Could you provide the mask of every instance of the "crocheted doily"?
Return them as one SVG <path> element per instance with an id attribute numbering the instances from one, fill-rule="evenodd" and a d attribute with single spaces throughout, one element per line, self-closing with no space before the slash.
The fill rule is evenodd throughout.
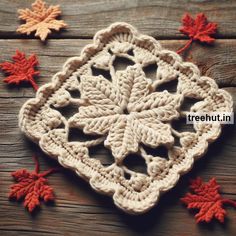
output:
<path id="1" fill-rule="evenodd" d="M 37 91 L 36 98 L 30 99 L 23 105 L 19 115 L 19 125 L 23 132 L 31 139 L 39 144 L 42 150 L 51 156 L 57 158 L 60 164 L 73 170 L 80 176 L 89 181 L 90 185 L 99 192 L 113 196 L 115 204 L 126 212 L 136 214 L 145 212 L 156 204 L 160 194 L 174 187 L 180 176 L 190 170 L 195 160 L 204 154 L 210 142 L 214 141 L 220 135 L 221 127 L 220 123 L 206 124 L 195 123 L 193 132 L 179 132 L 173 128 L 172 122 L 186 115 L 182 107 L 185 98 L 194 98 L 199 100 L 191 106 L 190 111 L 214 112 L 232 112 L 232 98 L 227 92 L 219 88 L 213 79 L 201 76 L 198 68 L 192 63 L 183 62 L 179 55 L 172 51 L 164 50 L 154 38 L 139 33 L 131 25 L 124 23 L 116 23 L 105 29 L 100 31 L 95 35 L 93 44 L 87 45 L 83 50 L 80 57 L 70 58 L 63 67 L 62 71 L 56 74 L 50 83 L 44 85 Z M 89 151 L 99 144 L 111 151 L 113 158 L 111 165 L 104 165 L 95 157 L 91 157 Z M 123 163 L 129 155 L 136 153 L 132 158 L 143 158 L 147 167 L 147 173 L 142 173 L 130 169 Z M 68 141 L 70 128 L 82 129 L 85 135 L 89 134 L 92 139 L 83 141 Z M 154 155 L 147 151 L 147 147 L 154 150 L 160 146 L 168 149 L 168 158 Z M 65 117 L 59 108 L 71 105 L 78 106 L 76 112 L 70 117 Z M 177 80 L 176 92 L 158 90 L 162 84 Z M 151 65 L 156 66 L 156 78 L 149 78 L 144 69 Z M 127 65 L 119 69 L 113 66 L 118 57 L 130 62 Z M 79 92 L 79 97 L 71 96 L 75 91 Z M 179 143 L 174 142 L 178 139 Z"/>

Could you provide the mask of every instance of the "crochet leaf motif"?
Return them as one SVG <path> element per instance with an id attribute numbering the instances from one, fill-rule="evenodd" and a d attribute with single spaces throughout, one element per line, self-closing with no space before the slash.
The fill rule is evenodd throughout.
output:
<path id="1" fill-rule="evenodd" d="M 12 199 L 20 200 L 20 199 L 24 198 L 24 206 L 31 212 L 38 206 L 40 205 L 40 199 L 41 199 L 46 202 L 51 201 L 53 201 L 55 197 L 53 192 L 53 188 L 51 187 L 47 184 L 47 180 L 45 177 L 49 174 L 57 170 L 55 169 L 50 169 L 41 173 L 39 173 L 39 168 L 37 158 L 36 161 L 36 167 L 34 171 L 30 172 L 26 169 L 21 169 L 14 172 L 12 174 L 13 177 L 17 183 L 12 185 L 11 188 L 9 195 L 9 198 Z"/>
<path id="2" fill-rule="evenodd" d="M 189 14 L 185 14 L 182 19 L 182 22 L 183 26 L 179 28 L 180 32 L 181 32 L 189 37 L 189 39 L 185 45 L 177 51 L 178 55 L 184 51 L 190 46 L 192 42 L 198 40 L 203 43 L 213 43 L 215 39 L 211 36 L 216 33 L 217 28 L 217 24 L 213 22 L 207 22 L 207 18 L 203 13 L 199 13 L 194 20 Z"/>
<path id="3" fill-rule="evenodd" d="M 145 75 L 140 66 L 130 66 L 122 72 L 118 71 L 116 74 L 116 83 L 112 83 L 102 76 L 83 76 L 81 80 L 81 88 L 82 98 L 89 102 L 89 106 L 80 107 L 79 112 L 72 118 L 73 124 L 84 128 L 85 133 L 98 134 L 108 134 L 104 144 L 111 149 L 114 156 L 117 162 L 121 161 L 131 152 L 138 152 L 139 142 L 154 147 L 163 144 L 172 144 L 174 140 L 171 134 L 170 125 L 162 123 L 162 121 L 170 121 L 174 118 L 178 117 L 178 112 L 176 111 L 181 104 L 182 96 L 171 94 L 166 91 L 162 92 L 152 92 L 151 81 L 145 77 Z M 160 117 L 161 112 L 170 111 L 167 117 Z"/>
<path id="4" fill-rule="evenodd" d="M 180 28 L 180 31 L 184 34 L 188 35 L 191 39 L 196 40 L 207 43 L 211 43 L 214 42 L 215 39 L 210 35 L 215 34 L 217 28 L 217 24 L 212 22 L 207 22 L 207 18 L 206 17 L 203 13 L 199 13 L 194 20 L 189 14 L 185 14 L 182 20 L 183 24 L 183 27 Z"/>
<path id="5" fill-rule="evenodd" d="M 197 223 L 201 222 L 202 221 L 209 222 L 214 218 L 218 219 L 220 222 L 224 222 L 224 219 L 226 215 L 226 212 L 224 208 L 223 210 L 223 204 L 227 203 L 232 205 L 236 208 L 236 202 L 232 200 L 223 198 L 222 197 L 219 193 L 219 189 L 220 187 L 217 183 L 214 177 L 209 182 L 205 183 L 203 182 L 201 178 L 198 177 L 197 179 L 191 181 L 190 188 L 194 193 L 195 194 L 189 193 L 187 193 L 185 197 L 181 198 L 181 201 L 186 204 L 187 204 L 188 209 L 195 208 L 200 209 L 199 214 L 198 212 L 195 216 Z"/>
<path id="6" fill-rule="evenodd" d="M 39 71 L 35 71 L 34 67 L 38 65 L 38 61 L 36 56 L 37 55 L 33 54 L 27 59 L 24 53 L 17 50 L 15 55 L 12 58 L 14 62 L 4 62 L 0 64 L 0 68 L 10 75 L 3 80 L 3 81 L 9 84 L 15 84 L 17 85 L 23 81 L 30 82 L 34 89 L 37 91 L 38 87 L 34 80 L 34 76 L 35 76 L 39 75 Z"/>
<path id="7" fill-rule="evenodd" d="M 28 35 L 35 31 L 36 31 L 35 36 L 38 36 L 43 42 L 51 32 L 51 30 L 55 30 L 58 31 L 62 28 L 66 27 L 68 25 L 62 20 L 56 20 L 56 19 L 61 13 L 60 7 L 59 5 L 46 7 L 46 3 L 44 1 L 40 0 L 36 0 L 32 5 L 32 10 L 28 9 L 20 9 L 18 10 L 19 16 L 19 18 L 26 21 L 27 22 L 19 27 L 18 26 L 17 32 Z"/>

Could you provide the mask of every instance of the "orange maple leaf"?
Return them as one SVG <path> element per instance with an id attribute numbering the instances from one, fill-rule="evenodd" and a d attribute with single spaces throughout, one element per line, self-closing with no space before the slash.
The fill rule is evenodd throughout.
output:
<path id="1" fill-rule="evenodd" d="M 46 3 L 44 1 L 40 0 L 36 0 L 32 5 L 32 10 L 28 9 L 29 8 L 23 9 L 19 9 L 18 12 L 20 14 L 19 18 L 26 21 L 27 22 L 19 27 L 18 26 L 17 32 L 28 35 L 34 31 L 36 31 L 35 36 L 39 36 L 39 38 L 43 41 L 45 40 L 49 33 L 51 33 L 51 30 L 55 30 L 57 31 L 61 29 L 62 28 L 67 26 L 63 20 L 56 20 L 56 16 L 57 18 L 61 13 L 60 7 L 59 5 L 46 7 Z"/>
<path id="2" fill-rule="evenodd" d="M 35 71 L 34 67 L 38 65 L 38 61 L 36 56 L 37 55 L 33 54 L 27 59 L 24 53 L 17 50 L 15 55 L 12 58 L 14 62 L 4 62 L 0 64 L 0 68 L 10 75 L 3 80 L 5 82 L 9 84 L 14 84 L 18 85 L 21 82 L 25 81 L 30 82 L 34 89 L 37 90 L 38 88 L 37 84 L 35 83 L 34 78 L 35 75 L 39 75 L 39 71 Z"/>
<path id="3" fill-rule="evenodd" d="M 39 164 L 37 158 L 35 157 L 36 166 L 34 171 L 30 172 L 29 171 L 25 169 L 21 169 L 14 172 L 12 174 L 17 183 L 12 185 L 11 188 L 9 195 L 9 198 L 12 199 L 20 200 L 20 199 L 24 198 L 24 206 L 31 212 L 38 206 L 40 205 L 40 199 L 44 200 L 46 202 L 54 200 L 55 197 L 53 192 L 53 188 L 48 185 L 47 184 L 47 180 L 45 177 L 49 174 L 53 172 L 58 170 L 57 168 L 53 168 L 48 170 L 41 173 L 39 173 Z"/>
<path id="4" fill-rule="evenodd" d="M 227 203 L 232 205 L 236 208 L 236 202 L 232 200 L 224 198 L 219 194 L 219 190 L 220 186 L 216 182 L 215 178 L 213 178 L 208 182 L 206 183 L 205 184 L 199 176 L 197 179 L 191 181 L 190 188 L 195 194 L 188 193 L 184 196 L 186 197 L 181 198 L 181 201 L 186 204 L 188 209 L 195 208 L 200 209 L 199 214 L 198 212 L 195 216 L 197 223 L 202 222 L 200 221 L 210 222 L 214 217 L 220 221 L 220 222 L 224 222 L 224 219 L 226 215 L 226 212 L 224 208 L 223 210 L 223 204 Z"/>

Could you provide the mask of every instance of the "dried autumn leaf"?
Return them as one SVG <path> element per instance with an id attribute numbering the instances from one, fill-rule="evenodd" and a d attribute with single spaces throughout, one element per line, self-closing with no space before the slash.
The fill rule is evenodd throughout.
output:
<path id="1" fill-rule="evenodd" d="M 223 210 L 223 204 L 227 203 L 232 205 L 236 208 L 236 202 L 232 200 L 224 198 L 219 194 L 219 190 L 220 186 L 219 186 L 216 181 L 214 177 L 207 183 L 203 183 L 203 182 L 201 178 L 197 178 L 197 179 L 191 181 L 190 188 L 195 194 L 188 193 L 180 200 L 184 203 L 187 204 L 187 208 L 190 209 L 195 208 L 200 210 L 195 216 L 197 223 L 201 222 L 202 221 L 209 222 L 214 218 L 218 219 L 220 222 L 224 222 L 224 219 L 226 215 L 226 212 L 224 208 Z"/>
<path id="2" fill-rule="evenodd" d="M 34 171 L 30 172 L 29 171 L 25 169 L 21 169 L 16 171 L 12 173 L 12 175 L 17 183 L 12 185 L 11 188 L 9 195 L 9 198 L 12 199 L 20 200 L 20 199 L 24 198 L 24 206 L 31 212 L 38 206 L 40 205 L 40 199 L 41 199 L 46 202 L 54 200 L 55 197 L 53 192 L 53 188 L 48 185 L 47 184 L 47 180 L 45 177 L 49 174 L 57 170 L 58 169 L 50 169 L 41 173 L 39 173 L 39 165 L 37 159 L 36 160 L 36 167 Z"/>
<path id="3" fill-rule="evenodd" d="M 25 81 L 30 82 L 34 89 L 37 90 L 38 88 L 37 84 L 35 83 L 34 78 L 35 75 L 39 75 L 39 71 L 37 71 L 33 68 L 39 63 L 35 54 L 32 54 L 28 59 L 26 58 L 24 53 L 17 50 L 15 55 L 12 58 L 14 62 L 4 62 L 0 64 L 0 68 L 10 75 L 3 80 L 3 81 L 9 84 L 14 84 L 18 85 L 21 82 Z"/>
<path id="4" fill-rule="evenodd" d="M 190 39 L 183 48 L 179 49 L 176 53 L 180 53 L 190 46 L 191 42 L 197 40 L 201 42 L 208 43 L 213 43 L 215 39 L 211 36 L 216 33 L 217 28 L 217 24 L 213 22 L 207 22 L 207 17 L 202 13 L 198 13 L 195 19 L 192 18 L 189 14 L 185 14 L 182 19 L 182 22 L 183 26 L 179 29 L 183 34 L 187 35 Z"/>
<path id="5" fill-rule="evenodd" d="M 44 41 L 48 35 L 53 30 L 59 31 L 62 27 L 63 28 L 67 26 L 63 20 L 56 20 L 56 16 L 57 18 L 61 13 L 60 7 L 59 5 L 46 7 L 46 3 L 44 1 L 40 0 L 36 0 L 32 5 L 32 10 L 28 9 L 29 8 L 23 9 L 19 9 L 18 12 L 20 14 L 19 18 L 26 21 L 26 23 L 20 26 L 17 30 L 17 32 L 28 35 L 34 31 L 36 31 L 35 36 L 39 36 L 42 41 Z"/>

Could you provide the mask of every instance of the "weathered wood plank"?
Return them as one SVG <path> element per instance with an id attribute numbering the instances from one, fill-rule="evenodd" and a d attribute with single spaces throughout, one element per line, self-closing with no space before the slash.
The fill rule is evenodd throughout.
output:
<path id="1" fill-rule="evenodd" d="M 78 205 L 73 207 L 64 207 L 58 208 L 56 212 L 54 207 L 43 207 L 41 213 L 34 217 L 30 217 L 19 205 L 15 205 L 14 208 L 19 208 L 14 215 L 15 219 L 21 219 L 13 222 L 9 220 L 9 214 L 6 213 L 2 223 L 6 224 L 0 229 L 7 229 L 11 232 L 18 231 L 18 236 L 22 232 L 26 231 L 32 232 L 32 235 L 38 235 L 41 231 L 42 235 L 96 235 L 144 235 L 158 235 L 163 236 L 167 234 L 170 235 L 190 235 L 197 236 L 214 235 L 219 236 L 230 235 L 234 235 L 235 231 L 235 226 L 231 221 L 235 220 L 233 216 L 233 211 L 229 208 L 229 217 L 232 219 L 222 226 L 213 221 L 214 224 L 197 226 L 194 221 L 193 217 L 180 205 L 177 207 L 172 207 L 178 202 L 172 202 L 168 207 L 167 202 L 162 201 L 163 206 L 161 206 L 154 211 L 147 215 L 137 217 L 125 215 L 117 211 L 113 212 L 104 210 L 105 207 L 99 208 L 87 206 L 85 208 Z M 9 212 L 10 208 L 8 207 L 4 207 L 6 212 Z"/>
<path id="2" fill-rule="evenodd" d="M 37 81 L 39 85 L 43 84 L 50 81 L 52 76 L 62 68 L 62 66 L 69 57 L 79 55 L 82 48 L 93 41 L 89 40 L 68 39 L 58 40 L 51 40 L 45 45 L 38 41 L 34 40 L 18 40 L 0 40 L 1 61 L 10 60 L 11 55 L 15 53 L 16 49 L 22 50 L 28 55 L 35 52 L 38 56 L 40 64 L 39 69 L 41 74 Z M 236 40 L 217 40 L 214 46 L 211 47 L 203 46 L 199 44 L 193 44 L 190 53 L 186 56 L 198 65 L 202 73 L 215 79 L 218 84 L 223 87 L 228 86 L 235 86 L 236 84 L 235 70 L 236 62 Z M 0 83 L 0 97 L 34 97 L 34 91 L 30 88 L 26 86 L 19 87 L 9 86 L 3 83 Z M 187 41 L 183 40 L 159 40 L 163 47 L 172 50 L 177 50 Z M 3 73 L 0 74 L 0 80 L 4 77 Z"/>
<path id="3" fill-rule="evenodd" d="M 58 34 L 54 34 L 50 37 L 64 38 L 73 37 L 79 38 L 84 37 L 92 37 L 96 31 L 108 26 L 110 23 L 123 21 L 132 24 L 144 33 L 160 38 L 181 38 L 185 37 L 178 31 L 182 15 L 187 11 L 193 14 L 200 12 L 205 12 L 210 21 L 214 21 L 218 23 L 219 29 L 216 37 L 221 38 L 229 38 L 236 37 L 236 29 L 235 24 L 236 16 L 235 12 L 236 8 L 236 2 L 233 0 L 224 1 L 220 0 L 210 1 L 206 0 L 200 1 L 195 1 L 175 0 L 160 0 L 156 1 L 152 0 L 145 1 L 129 0 L 115 1 L 117 0 L 105 1 L 101 0 L 97 1 L 92 0 L 88 1 L 80 0 L 79 1 L 69 0 L 65 1 L 61 0 L 46 0 L 51 4 L 60 4 L 63 12 L 62 18 L 69 25 L 68 29 Z M 29 8 L 33 0 L 23 0 L 19 1 L 11 0 L 0 0 L 0 37 L 8 38 L 21 36 L 15 32 L 20 23 L 17 12 L 17 8 Z"/>

